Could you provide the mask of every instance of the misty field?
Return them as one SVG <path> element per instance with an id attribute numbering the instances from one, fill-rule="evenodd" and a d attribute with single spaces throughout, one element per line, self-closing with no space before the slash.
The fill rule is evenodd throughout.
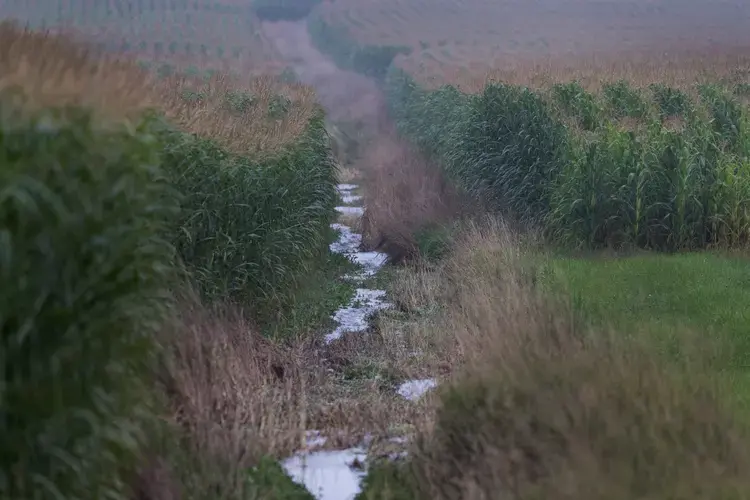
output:
<path id="1" fill-rule="evenodd" d="M 285 465 L 299 454 L 363 448 L 366 459 L 342 467 L 362 479 L 357 499 L 750 499 L 750 252 L 750 7 L 726 1 L 615 0 L 115 0 L 0 0 L 0 14 L 21 24 L 0 23 L 0 271 L 6 285 L 0 295 L 0 364 L 6 373 L 0 396 L 0 498 L 39 499 L 185 500 L 328 499 L 294 481 Z M 337 313 L 364 308 L 363 291 L 377 293 L 387 305 L 351 322 Z M 403 385 L 422 381 L 436 386 L 417 399 L 404 396 Z M 331 243 L 360 240 L 355 253 L 334 253 Z M 387 255 L 391 263 L 370 272 L 359 259 L 380 259 Z"/>
<path id="2" fill-rule="evenodd" d="M 275 65 L 280 61 L 273 45 L 264 38 L 260 29 L 260 21 L 248 2 L 233 0 L 114 0 L 98 2 L 82 0 L 26 1 L 4 0 L 0 4 L 1 15 L 7 19 L 17 19 L 35 29 L 65 30 L 103 50 L 114 53 L 127 53 L 143 60 L 165 62 L 183 67 L 192 66 L 225 70 L 231 66 L 234 70 L 258 75 L 278 73 L 280 69 Z"/>
<path id="3" fill-rule="evenodd" d="M 748 420 L 747 326 L 750 220 L 750 59 L 746 29 L 748 7 L 730 3 L 670 2 L 416 2 L 327 2 L 314 10 L 307 24 L 314 43 L 342 66 L 380 80 L 395 127 L 406 147 L 389 140 L 374 148 L 365 218 L 371 241 L 397 258 L 418 262 L 396 275 L 391 288 L 400 310 L 378 318 L 381 336 L 415 343 L 425 373 L 451 367 L 427 424 L 415 431 L 408 459 L 396 464 L 386 461 L 371 470 L 360 498 L 486 498 L 506 491 L 509 498 L 747 498 L 745 433 Z M 503 218 L 506 223 L 468 223 L 480 213 Z"/>

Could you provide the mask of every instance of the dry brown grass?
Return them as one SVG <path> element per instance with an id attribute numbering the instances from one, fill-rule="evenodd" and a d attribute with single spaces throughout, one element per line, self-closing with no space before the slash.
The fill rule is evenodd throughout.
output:
<path id="1" fill-rule="evenodd" d="M 654 83 L 660 83 L 691 91 L 697 82 L 713 82 L 722 79 L 734 82 L 750 82 L 750 51 L 745 47 L 726 46 L 707 49 L 661 51 L 656 46 L 651 50 L 593 54 L 558 55 L 553 57 L 548 55 L 503 55 L 491 61 L 441 65 L 440 78 L 425 78 L 426 72 L 417 68 L 417 61 L 407 58 L 399 61 L 400 66 L 414 73 L 423 84 L 432 88 L 445 84 L 455 85 L 468 94 L 480 92 L 489 82 L 500 82 L 537 88 L 546 88 L 557 83 L 564 83 L 576 80 L 589 90 L 599 90 L 603 84 L 624 80 L 642 88 Z"/>
<path id="2" fill-rule="evenodd" d="M 81 106 L 93 109 L 103 119 L 119 121 L 136 117 L 156 104 L 155 95 L 151 90 L 155 82 L 131 60 L 95 55 L 84 46 L 75 42 L 69 37 L 28 31 L 11 23 L 1 23 L 0 28 L 0 92 L 4 94 L 17 89 L 21 91 L 26 108 L 32 111 L 50 107 Z"/>
<path id="3" fill-rule="evenodd" d="M 365 150 L 359 167 L 366 179 L 366 188 L 364 197 L 366 210 L 362 221 L 364 242 L 367 247 L 376 248 L 390 255 L 394 262 L 415 257 L 418 251 L 416 233 L 423 228 L 448 222 L 461 213 L 461 202 L 455 190 L 443 177 L 438 167 L 429 164 L 423 156 L 393 133 L 381 133 Z"/>
<path id="4" fill-rule="evenodd" d="M 185 77 L 157 80 L 129 58 L 112 56 L 90 50 L 72 36 L 28 31 L 10 23 L 2 23 L 0 29 L 0 92 L 6 95 L 17 88 L 29 112 L 50 107 L 77 106 L 91 109 L 100 119 L 117 122 L 136 119 L 149 109 L 160 111 L 173 123 L 185 131 L 215 140 L 229 150 L 244 154 L 271 153 L 300 137 L 317 107 L 314 91 L 309 87 L 298 84 L 285 84 L 271 76 L 252 77 L 244 81 L 224 74 L 216 74 L 209 82 Z M 244 113 L 233 112 L 226 104 L 225 96 L 230 92 L 252 95 L 254 100 Z M 284 96 L 290 100 L 289 110 L 280 119 L 271 115 L 270 102 L 277 96 Z M 182 98 L 187 90 L 202 93 L 204 98 L 196 103 Z"/>
<path id="5" fill-rule="evenodd" d="M 672 498 L 750 498 L 750 457 L 746 429 L 737 422 L 712 383 L 701 376 L 699 365 L 671 365 L 634 337 L 589 331 L 575 321 L 564 302 L 554 303 L 534 287 L 535 269 L 522 245 L 505 224 L 493 221 L 468 226 L 458 239 L 453 253 L 439 268 L 404 274 L 393 297 L 417 316 L 413 322 L 381 323 L 381 333 L 389 347 L 399 340 L 430 354 L 410 363 L 449 364 L 454 374 L 432 398 L 437 407 L 434 418 L 424 418 L 411 451 L 409 473 L 414 478 L 411 497 L 441 499 L 531 498 L 593 499 Z M 374 495 L 369 498 L 402 498 Z"/>
<path id="6" fill-rule="evenodd" d="M 322 346 L 319 339 L 273 342 L 258 335 L 242 311 L 227 307 L 208 311 L 194 296 L 181 300 L 173 321 L 160 338 L 164 351 L 158 379 L 167 403 L 168 413 L 165 417 L 169 433 L 161 446 L 155 445 L 153 455 L 144 458 L 143 471 L 137 485 L 138 498 L 152 500 L 181 497 L 181 492 L 190 492 L 190 498 L 247 499 L 246 472 L 265 456 L 283 458 L 306 446 L 305 435 L 307 430 L 319 431 L 328 440 L 323 448 L 337 448 L 362 444 L 366 436 L 372 436 L 372 449 L 377 450 L 388 436 L 401 432 L 405 425 L 418 421 L 424 411 L 395 394 L 393 387 L 379 380 L 358 376 L 358 369 L 370 353 L 377 362 L 383 359 L 377 336 L 353 334 L 330 346 Z"/>
<path id="7" fill-rule="evenodd" d="M 304 367 L 305 357 L 303 344 L 284 349 L 259 336 L 241 311 L 227 307 L 210 311 L 201 306 L 196 298 L 190 297 L 181 301 L 177 314 L 160 339 L 164 352 L 158 377 L 168 404 L 167 424 L 176 430 L 180 444 L 169 444 L 159 451 L 161 456 L 145 465 L 141 489 L 143 498 L 158 499 L 164 484 L 163 471 L 171 468 L 173 490 L 190 491 L 193 498 L 242 498 L 248 469 L 256 464 L 264 455 L 281 456 L 291 453 L 300 446 L 306 423 L 306 386 L 310 375 Z M 155 469 L 162 472 L 162 481 L 157 480 Z"/>
<path id="8" fill-rule="evenodd" d="M 184 130 L 216 141 L 231 151 L 242 154 L 268 153 L 276 151 L 298 138 L 304 133 L 310 120 L 317 108 L 315 93 L 311 88 L 300 84 L 284 84 L 271 76 L 256 77 L 244 82 L 226 75 L 218 74 L 206 82 L 187 78 L 174 78 L 166 81 L 162 86 L 160 106 L 169 120 Z M 252 97 L 253 101 L 246 111 L 239 113 L 231 110 L 226 104 L 227 93 L 241 93 Z M 281 119 L 271 116 L 271 101 L 277 96 L 287 97 L 291 103 L 288 110 Z M 196 102 L 188 102 L 182 96 L 185 91 L 200 93 L 204 97 Z"/>

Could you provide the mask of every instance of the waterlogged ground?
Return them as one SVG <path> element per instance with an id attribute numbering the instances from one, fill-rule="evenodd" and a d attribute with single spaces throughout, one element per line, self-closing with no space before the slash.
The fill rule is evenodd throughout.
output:
<path id="1" fill-rule="evenodd" d="M 282 465 L 291 478 L 304 486 L 317 498 L 323 500 L 352 500 L 360 490 L 360 483 L 365 474 L 364 465 L 366 458 L 366 450 L 361 447 L 351 448 L 343 450 L 315 450 L 326 443 L 326 438 L 313 432 L 308 434 L 306 449 L 285 460 Z M 356 289 L 355 295 L 349 303 L 338 310 L 333 316 L 336 326 L 325 338 L 326 343 L 334 342 L 344 335 L 365 334 L 371 316 L 378 311 L 390 307 L 384 290 L 362 287 Z M 387 261 L 387 256 L 381 253 L 360 251 L 362 240 L 361 234 L 355 233 L 350 226 L 335 222 L 332 226 L 338 233 L 338 239 L 329 246 L 332 252 L 345 255 L 357 265 L 357 271 L 343 277 L 358 283 L 363 283 L 375 274 Z M 344 205 L 335 208 L 342 215 L 362 216 L 364 207 L 353 205 L 361 201 L 361 196 L 353 194 L 359 186 L 353 184 L 339 184 L 338 189 Z"/>
<path id="2" fill-rule="evenodd" d="M 282 462 L 282 466 L 294 481 L 304 485 L 319 500 L 351 500 L 359 493 L 361 481 L 366 472 L 367 449 L 369 438 L 356 447 L 338 450 L 323 450 L 328 438 L 315 431 L 308 431 L 305 448 Z M 372 279 L 387 262 L 387 255 L 373 251 L 362 251 L 362 235 L 356 232 L 349 225 L 339 222 L 331 225 L 338 233 L 338 239 L 329 246 L 332 252 L 344 255 L 356 264 L 356 271 L 342 277 L 359 285 L 353 298 L 333 314 L 336 327 L 325 336 L 325 343 L 333 343 L 348 335 L 368 335 L 371 317 L 379 311 L 391 307 L 384 290 L 368 286 Z M 362 215 L 361 196 L 355 194 L 358 189 L 357 184 L 339 184 L 338 189 L 343 204 L 337 208 L 342 220 L 351 221 Z M 406 400 L 416 401 L 437 384 L 431 379 L 405 381 L 395 391 Z"/>
<path id="3" fill-rule="evenodd" d="M 354 123 L 366 125 L 365 129 L 378 129 L 376 125 L 386 120 L 384 98 L 377 85 L 373 80 L 357 73 L 342 70 L 315 48 L 311 42 L 305 22 L 263 22 L 263 29 L 266 36 L 273 41 L 282 56 L 293 68 L 301 81 L 314 87 L 331 121 L 335 123 Z M 324 341 L 332 346 L 349 335 L 368 335 L 370 318 L 377 312 L 390 307 L 386 292 L 374 286 L 368 286 L 387 260 L 384 253 L 361 251 L 362 236 L 355 231 L 352 223 L 365 213 L 357 184 L 338 185 L 341 203 L 336 209 L 340 215 L 340 221 L 332 226 L 338 233 L 338 239 L 330 247 L 332 252 L 345 255 L 358 266 L 356 271 L 343 277 L 357 285 L 355 296 L 332 316 L 336 326 L 325 335 Z M 302 484 L 319 500 L 351 500 L 357 495 L 365 470 L 368 442 L 363 442 L 356 447 L 340 450 L 321 450 L 326 443 L 326 437 L 313 432 L 308 438 L 306 447 L 282 463 L 288 474 L 297 482 Z M 395 397 L 410 401 L 416 401 L 437 384 L 433 379 L 408 380 L 395 388 Z M 403 443 L 399 438 L 392 438 L 388 441 Z"/>

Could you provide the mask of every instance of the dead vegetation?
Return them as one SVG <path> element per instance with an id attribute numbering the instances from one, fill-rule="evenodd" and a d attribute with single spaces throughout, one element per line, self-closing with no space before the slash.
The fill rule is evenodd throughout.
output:
<path id="1" fill-rule="evenodd" d="M 634 498 L 747 498 L 750 493 L 750 450 L 745 427 L 722 401 L 721 391 L 694 366 L 670 364 L 635 336 L 590 330 L 575 321 L 566 302 L 553 302 L 535 286 L 535 270 L 522 245 L 503 222 L 471 224 L 457 237 L 453 254 L 435 270 L 404 273 L 393 295 L 416 319 L 410 323 L 392 321 L 379 324 L 387 346 L 410 344 L 388 353 L 387 358 L 396 361 L 398 353 L 421 348 L 422 359 L 408 361 L 433 368 L 442 363 L 451 367 L 453 374 L 431 398 L 437 408 L 433 418 L 423 419 L 404 469 L 385 468 L 385 478 L 374 475 L 365 498 L 427 498 L 450 499 L 511 498 L 629 499 Z"/>
<path id="2" fill-rule="evenodd" d="M 381 133 L 364 151 L 361 168 L 366 180 L 365 203 L 366 210 L 362 221 L 363 239 L 366 246 L 387 253 L 394 262 L 415 258 L 418 253 L 417 233 L 424 228 L 448 223 L 463 212 L 462 201 L 453 186 L 445 180 L 438 167 L 432 165 L 416 150 L 393 133 Z"/>
<path id="3" fill-rule="evenodd" d="M 278 150 L 301 136 L 307 128 L 310 120 L 318 109 L 314 91 L 309 87 L 299 84 L 283 84 L 277 78 L 268 76 L 257 77 L 244 81 L 228 75 L 217 74 L 206 80 L 182 77 L 165 80 L 161 87 L 160 106 L 167 118 L 184 130 L 216 141 L 231 151 L 241 154 L 270 153 Z"/>
<path id="4" fill-rule="evenodd" d="M 26 30 L 11 22 L 2 22 L 0 27 L 0 92 L 6 95 L 10 92 L 17 92 L 16 97 L 24 99 L 24 106 L 31 111 L 52 107 L 79 106 L 91 109 L 104 119 L 119 121 L 139 116 L 146 110 L 156 105 L 155 94 L 150 90 L 155 82 L 131 60 L 94 55 L 92 51 L 68 37 Z"/>
<path id="5" fill-rule="evenodd" d="M 227 74 L 216 73 L 210 79 L 182 76 L 159 78 L 143 69 L 131 58 L 97 52 L 69 35 L 37 32 L 22 28 L 10 21 L 0 24 L 0 92 L 7 97 L 13 91 L 15 99 L 23 99 L 24 107 L 31 113 L 45 108 L 80 107 L 92 110 L 97 118 L 110 122 L 135 121 L 149 110 L 156 110 L 184 131 L 215 140 L 231 151 L 242 154 L 272 153 L 303 135 L 311 117 L 318 111 L 314 90 L 306 85 L 282 83 L 277 77 L 265 76 L 243 79 Z"/>
<path id="6" fill-rule="evenodd" d="M 326 438 L 325 448 L 339 448 L 361 444 L 367 435 L 372 437 L 371 446 L 376 450 L 391 435 L 398 434 L 426 414 L 419 405 L 414 405 L 395 394 L 394 380 L 379 378 L 364 362 L 383 363 L 383 349 L 376 336 L 354 334 L 331 346 L 322 346 L 320 339 L 312 338 L 276 342 L 261 337 L 241 309 L 226 307 L 208 310 L 193 296 L 182 300 L 171 323 L 161 336 L 162 358 L 158 375 L 160 391 L 164 394 L 167 411 L 152 453 L 144 462 L 137 486 L 138 498 L 153 500 L 168 498 L 219 498 L 236 499 L 255 498 L 248 491 L 247 473 L 265 457 L 280 459 L 306 447 L 307 431 L 316 431 Z"/>

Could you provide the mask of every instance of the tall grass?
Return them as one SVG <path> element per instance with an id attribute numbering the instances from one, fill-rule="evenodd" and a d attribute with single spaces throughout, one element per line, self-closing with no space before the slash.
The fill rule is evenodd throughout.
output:
<path id="1" fill-rule="evenodd" d="M 12 103 L 12 96 L 0 95 L 0 145 L 2 169 L 0 176 L 0 233 L 2 237 L 0 267 L 3 283 L 0 305 L 2 336 L 0 363 L 4 376 L 0 406 L 1 439 L 0 490 L 4 498 L 126 498 L 127 472 L 132 472 L 143 442 L 141 426 L 149 415 L 149 373 L 153 359 L 152 337 L 164 318 L 175 255 L 165 236 L 168 222 L 178 208 L 158 167 L 156 141 L 143 129 L 102 131 L 87 111 L 50 109 L 27 118 Z"/>
<path id="2" fill-rule="evenodd" d="M 0 397 L 0 496 L 6 498 L 130 498 L 132 479 L 143 457 L 147 431 L 162 427 L 154 421 L 163 409 L 159 396 L 176 397 L 153 386 L 155 366 L 182 340 L 174 336 L 156 338 L 173 311 L 173 295 L 196 286 L 206 298 L 218 302 L 248 302 L 258 313 L 281 313 L 306 271 L 325 255 L 327 226 L 334 214 L 336 176 L 321 111 L 314 105 L 312 91 L 297 85 L 282 86 L 264 78 L 233 89 L 219 78 L 192 88 L 185 82 L 152 80 L 135 62 L 94 55 L 64 37 L 26 31 L 5 23 L 0 26 L 0 226 L 0 271 L 5 283 L 0 298 L 2 393 Z M 202 449 L 197 432 L 180 436 L 186 449 Z M 186 362 L 186 367 L 198 379 L 201 367 Z M 219 416 L 203 428 L 209 434 L 219 423 Z"/>
<path id="3" fill-rule="evenodd" d="M 429 270 L 417 269 L 399 283 L 395 299 L 404 298 L 418 314 L 383 333 L 393 335 L 395 342 L 421 335 L 432 343 L 431 354 L 450 361 L 451 373 L 432 396 L 430 421 L 419 426 L 405 461 L 370 468 L 360 499 L 413 499 L 556 498 L 589 500 L 647 498 L 746 498 L 750 492 L 746 471 L 750 463 L 746 425 L 724 399 L 725 394 L 705 376 L 702 356 L 684 355 L 706 346 L 686 335 L 676 337 L 683 359 L 677 364 L 653 349 L 653 344 L 633 322 L 624 329 L 609 330 L 607 318 L 594 330 L 578 320 L 567 302 L 554 299 L 536 285 L 543 276 L 538 257 L 509 232 L 507 225 L 492 220 L 460 229 L 448 256 Z M 580 261 L 582 270 L 591 264 Z M 598 297 L 595 285 L 590 296 Z M 625 306 L 622 313 L 632 316 Z"/>
<path id="4" fill-rule="evenodd" d="M 261 152 L 241 148 L 240 137 L 232 139 L 235 143 L 230 151 L 222 147 L 225 134 L 215 134 L 216 139 L 168 128 L 161 133 L 165 144 L 163 165 L 174 184 L 185 196 L 182 203 L 183 213 L 173 238 L 180 255 L 195 279 L 199 290 L 206 298 L 234 300 L 252 305 L 260 315 L 262 309 L 275 310 L 286 302 L 295 281 L 301 278 L 325 248 L 325 230 L 334 216 L 336 169 L 331 153 L 321 110 L 310 110 L 300 134 L 292 141 Z M 270 101 L 267 116 L 256 116 L 243 106 L 254 107 L 253 96 L 248 94 L 248 101 L 238 100 L 232 113 L 240 114 L 237 131 L 246 122 L 246 134 L 261 126 L 256 120 L 266 120 L 270 128 L 285 118 L 268 117 L 275 112 Z"/>
<path id="5" fill-rule="evenodd" d="M 691 94 L 672 87 L 653 85 L 647 89 L 635 88 L 623 80 L 603 85 L 601 93 L 593 94 L 576 82 L 554 85 L 550 90 L 538 91 L 491 82 L 477 95 L 466 95 L 450 86 L 431 91 L 422 90 L 403 70 L 393 67 L 388 75 L 386 88 L 399 131 L 437 158 L 449 175 L 472 194 L 487 201 L 496 209 L 542 225 L 550 236 L 573 246 L 634 246 L 664 250 L 744 245 L 750 236 L 750 199 L 748 109 L 736 96 L 718 84 L 702 84 Z"/>

